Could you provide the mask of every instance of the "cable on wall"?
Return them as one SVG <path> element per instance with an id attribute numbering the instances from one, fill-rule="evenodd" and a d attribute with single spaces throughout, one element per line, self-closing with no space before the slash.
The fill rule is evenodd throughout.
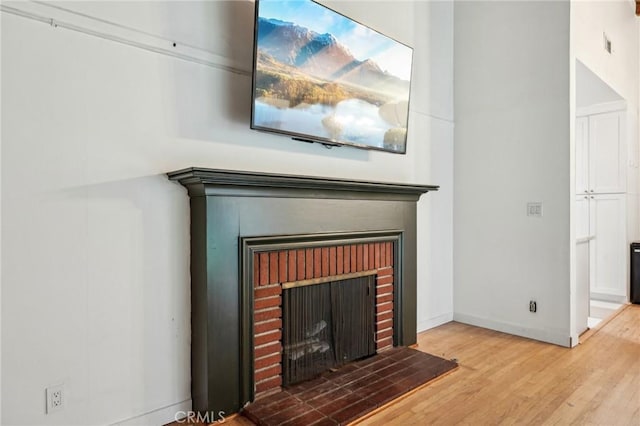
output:
<path id="1" fill-rule="evenodd" d="M 30 11 L 24 10 L 4 4 L 0 4 L 0 11 L 47 24 L 53 28 L 61 28 L 77 32 L 152 52 L 207 66 L 240 75 L 251 76 L 251 70 L 230 65 L 220 56 L 201 48 L 166 38 L 101 19 L 59 7 L 37 2 L 30 2 L 40 7 L 54 7 L 63 12 L 79 16 L 84 19 L 91 20 L 106 26 L 140 35 L 144 37 L 157 40 L 160 46 L 154 45 L 148 42 L 142 42 L 135 40 L 131 37 L 124 37 L 102 31 L 98 31 L 82 26 Z M 171 48 L 160 47 L 165 44 Z M 183 52 L 192 50 L 191 54 Z M 182 52 L 174 50 L 181 48 Z"/>

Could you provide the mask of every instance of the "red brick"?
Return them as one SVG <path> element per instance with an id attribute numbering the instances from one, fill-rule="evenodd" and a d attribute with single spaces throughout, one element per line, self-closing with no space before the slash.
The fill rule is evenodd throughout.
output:
<path id="1" fill-rule="evenodd" d="M 279 261 L 278 252 L 269 252 L 269 284 L 278 283 L 279 277 Z"/>
<path id="2" fill-rule="evenodd" d="M 337 272 L 335 274 L 340 275 L 344 273 L 344 260 L 343 262 L 344 249 L 342 246 L 338 246 L 337 249 L 337 268 L 336 266 Z"/>
<path id="3" fill-rule="evenodd" d="M 281 366 L 279 363 L 268 368 L 260 370 L 255 372 L 254 379 L 257 383 L 258 382 L 265 379 L 277 376 L 281 373 Z"/>
<path id="4" fill-rule="evenodd" d="M 337 248 L 334 246 L 329 248 L 329 275 L 333 276 L 337 274 Z"/>
<path id="5" fill-rule="evenodd" d="M 351 248 L 351 272 L 358 272 L 357 265 L 357 247 L 356 245 L 352 245 Z"/>
<path id="6" fill-rule="evenodd" d="M 288 252 L 286 251 L 280 251 L 278 255 L 279 257 L 279 283 L 283 283 L 288 281 Z"/>
<path id="7" fill-rule="evenodd" d="M 382 350 L 387 349 L 387 347 L 391 347 L 393 344 L 393 339 L 394 338 L 390 337 L 376 342 L 376 347 L 377 351 L 381 351 Z"/>
<path id="8" fill-rule="evenodd" d="M 262 298 L 281 295 L 282 291 L 282 287 L 279 285 L 272 285 L 270 286 L 265 286 L 258 288 L 254 290 L 254 299 L 256 300 Z"/>
<path id="9" fill-rule="evenodd" d="M 258 253 L 255 253 L 253 259 L 253 284 L 254 288 L 259 286 L 260 270 L 260 258 Z"/>
<path id="10" fill-rule="evenodd" d="M 389 275 L 383 276 L 378 275 L 377 282 L 376 280 L 376 285 L 379 286 L 390 284 L 392 284 L 394 281 L 394 277 Z"/>
<path id="11" fill-rule="evenodd" d="M 378 295 L 376 298 L 376 303 L 379 304 L 381 303 L 393 301 L 393 294 L 386 294 L 382 295 Z"/>
<path id="12" fill-rule="evenodd" d="M 256 323 L 262 321 L 268 320 L 270 319 L 281 318 L 282 314 L 281 308 L 277 308 L 273 309 L 274 308 L 260 311 L 256 311 L 254 314 L 254 322 Z"/>
<path id="13" fill-rule="evenodd" d="M 305 254 L 306 258 L 305 267 L 305 278 L 308 279 L 314 278 L 314 262 L 313 249 L 306 249 L 306 253 Z"/>
<path id="14" fill-rule="evenodd" d="M 322 253 L 321 258 L 322 276 L 324 277 L 329 276 L 329 249 L 328 247 L 324 247 L 321 249 Z"/>
<path id="15" fill-rule="evenodd" d="M 376 315 L 376 321 L 379 322 L 384 321 L 389 319 L 393 319 L 393 311 L 387 311 Z"/>
<path id="16" fill-rule="evenodd" d="M 382 267 L 378 268 L 377 273 L 378 277 L 390 275 L 393 275 L 394 269 L 393 271 L 393 267 L 389 266 L 385 267 Z"/>
<path id="17" fill-rule="evenodd" d="M 391 242 L 389 242 L 385 244 L 387 244 L 387 248 L 386 252 L 387 256 L 386 265 L 393 265 L 393 257 L 394 259 L 393 252 L 393 243 Z"/>
<path id="18" fill-rule="evenodd" d="M 282 350 L 282 344 L 278 341 L 271 344 L 255 348 L 254 355 L 256 359 L 264 357 L 268 355 L 276 354 L 280 354 Z"/>
<path id="19" fill-rule="evenodd" d="M 282 333 L 280 330 L 277 330 L 254 336 L 254 346 L 258 346 L 270 343 L 279 342 L 282 337 Z"/>
<path id="20" fill-rule="evenodd" d="M 350 259 L 351 255 L 351 251 L 349 246 L 344 246 L 343 249 L 343 265 L 344 263 L 343 271 L 345 274 L 351 272 L 351 264 Z"/>
<path id="21" fill-rule="evenodd" d="M 388 320 L 376 322 L 376 330 L 380 330 L 391 329 L 393 328 L 393 320 L 391 319 Z"/>
<path id="22" fill-rule="evenodd" d="M 297 280 L 304 280 L 305 278 L 305 250 L 302 249 L 297 251 Z"/>
<path id="23" fill-rule="evenodd" d="M 278 307 L 282 304 L 281 297 L 279 296 L 273 296 L 275 297 L 261 298 L 256 298 L 254 302 L 254 309 L 256 310 L 273 307 Z"/>
<path id="24" fill-rule="evenodd" d="M 278 393 L 282 391 L 282 387 L 281 386 L 277 386 L 272 388 L 261 392 L 256 392 L 255 395 L 255 400 L 262 398 L 266 398 L 267 397 Z"/>
<path id="25" fill-rule="evenodd" d="M 369 244 L 364 244 L 363 247 L 363 270 L 367 270 L 371 269 L 369 266 Z"/>
<path id="26" fill-rule="evenodd" d="M 270 354 L 269 356 L 258 359 L 255 360 L 254 365 L 255 370 L 261 369 L 281 362 L 282 357 L 280 353 Z"/>
<path id="27" fill-rule="evenodd" d="M 375 243 L 374 246 L 374 257 L 375 267 L 376 269 L 381 267 L 381 256 L 380 258 L 381 250 L 380 248 L 381 244 L 379 243 Z"/>
<path id="28" fill-rule="evenodd" d="M 376 333 L 376 340 L 379 341 L 389 337 L 393 335 L 393 330 L 391 329 L 386 329 Z"/>
<path id="29" fill-rule="evenodd" d="M 254 333 L 257 334 L 262 333 L 273 330 L 282 329 L 282 319 L 273 319 L 265 321 L 259 322 L 254 324 Z"/>
<path id="30" fill-rule="evenodd" d="M 269 254 L 267 253 L 260 253 L 260 282 L 259 280 L 260 285 L 267 285 L 269 280 Z"/>
<path id="31" fill-rule="evenodd" d="M 265 391 L 278 387 L 282 384 L 282 380 L 281 376 L 277 376 L 277 377 L 272 378 L 256 383 L 256 393 Z"/>
<path id="32" fill-rule="evenodd" d="M 356 252 L 356 268 L 358 272 L 359 272 L 364 270 L 363 263 L 363 245 L 359 243 L 356 247 L 357 251 Z"/>
<path id="33" fill-rule="evenodd" d="M 368 243 L 369 249 L 369 268 L 367 269 L 373 270 L 371 269 L 376 269 L 375 262 L 375 245 L 374 243 L 370 243 L 369 245 Z"/>
<path id="34" fill-rule="evenodd" d="M 384 302 L 386 303 L 382 303 L 376 306 L 376 313 L 378 314 L 382 313 L 386 311 L 392 311 L 393 309 L 393 303 L 391 302 Z"/>
<path id="35" fill-rule="evenodd" d="M 289 268 L 288 277 L 289 281 L 295 281 L 297 278 L 297 274 L 296 270 L 297 262 L 296 251 L 291 249 L 288 253 L 288 264 Z"/>
<path id="36" fill-rule="evenodd" d="M 350 268 L 351 272 L 358 272 L 357 267 L 357 245 L 351 245 L 350 248 L 351 252 L 350 257 Z"/>
<path id="37" fill-rule="evenodd" d="M 334 421 L 330 419 L 324 414 L 317 410 L 312 409 L 308 411 L 304 414 L 300 415 L 296 412 L 291 415 L 295 415 L 296 417 L 281 424 L 285 426 L 314 425 L 318 426 L 335 425 Z"/>
<path id="38" fill-rule="evenodd" d="M 386 247 L 387 249 L 386 243 L 381 243 L 380 246 L 380 266 L 387 266 L 386 261 Z"/>
<path id="39" fill-rule="evenodd" d="M 392 284 L 389 284 L 385 285 L 381 285 L 383 286 L 378 285 L 376 288 L 376 291 L 377 295 L 382 295 L 384 294 L 393 293 L 393 286 Z"/>
<path id="40" fill-rule="evenodd" d="M 313 250 L 314 264 L 314 270 L 312 279 L 313 278 L 317 278 L 322 276 L 322 249 L 320 248 L 314 248 Z"/>

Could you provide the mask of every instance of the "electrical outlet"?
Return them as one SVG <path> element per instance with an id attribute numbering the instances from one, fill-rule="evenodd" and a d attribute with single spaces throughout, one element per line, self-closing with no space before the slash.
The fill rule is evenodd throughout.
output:
<path id="1" fill-rule="evenodd" d="M 65 400 L 64 389 L 63 383 L 58 385 L 46 388 L 46 413 L 49 414 L 53 412 L 59 411 L 63 409 Z"/>
<path id="2" fill-rule="evenodd" d="M 529 304 L 529 310 L 530 312 L 535 313 L 537 310 L 537 305 L 536 301 L 532 300 L 531 300 Z"/>

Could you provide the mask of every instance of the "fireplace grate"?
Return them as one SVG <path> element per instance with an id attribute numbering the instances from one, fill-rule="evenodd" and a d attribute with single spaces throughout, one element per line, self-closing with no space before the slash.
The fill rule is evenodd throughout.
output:
<path id="1" fill-rule="evenodd" d="M 347 362 L 366 357 L 375 354 L 375 274 L 367 276 L 288 288 L 283 291 L 283 385 L 289 385 L 312 378 L 322 372 L 340 366 Z"/>

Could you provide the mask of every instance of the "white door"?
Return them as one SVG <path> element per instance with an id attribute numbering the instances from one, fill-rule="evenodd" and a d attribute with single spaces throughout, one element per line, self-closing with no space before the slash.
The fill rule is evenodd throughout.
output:
<path id="1" fill-rule="evenodd" d="M 626 215 L 625 194 L 598 194 L 589 197 L 590 209 L 589 213 L 590 233 L 595 237 L 590 243 L 590 286 L 592 298 L 616 301 L 623 301 L 626 295 L 626 241 L 625 236 L 626 224 L 625 219 Z"/>
<path id="2" fill-rule="evenodd" d="M 581 117 L 576 118 L 575 151 L 576 185 L 575 191 L 576 195 L 588 193 L 589 157 L 589 121 L 588 117 Z"/>
<path id="3" fill-rule="evenodd" d="M 590 241 L 589 218 L 589 196 L 585 195 L 577 195 L 576 200 L 576 295 L 575 328 L 578 335 L 588 329 L 588 321 L 590 301 L 590 285 L 589 280 L 590 270 L 589 261 Z"/>
<path id="4" fill-rule="evenodd" d="M 576 331 L 579 335 L 588 329 L 588 321 L 590 305 L 590 288 L 589 277 L 590 273 L 589 254 L 589 249 L 590 243 L 587 239 L 576 243 L 576 310 L 575 317 Z"/>
<path id="5" fill-rule="evenodd" d="M 590 213 L 590 202 L 589 204 L 590 197 L 586 195 L 576 195 L 576 239 L 578 240 L 587 238 L 591 236 L 590 227 L 590 221 L 589 217 Z"/>
<path id="6" fill-rule="evenodd" d="M 626 151 L 624 140 L 622 120 L 623 112 L 611 112 L 609 113 L 597 114 L 589 116 L 588 138 L 589 142 L 588 155 L 589 174 L 588 181 L 588 189 L 590 193 L 621 193 L 626 191 L 626 167 L 625 163 Z"/>

